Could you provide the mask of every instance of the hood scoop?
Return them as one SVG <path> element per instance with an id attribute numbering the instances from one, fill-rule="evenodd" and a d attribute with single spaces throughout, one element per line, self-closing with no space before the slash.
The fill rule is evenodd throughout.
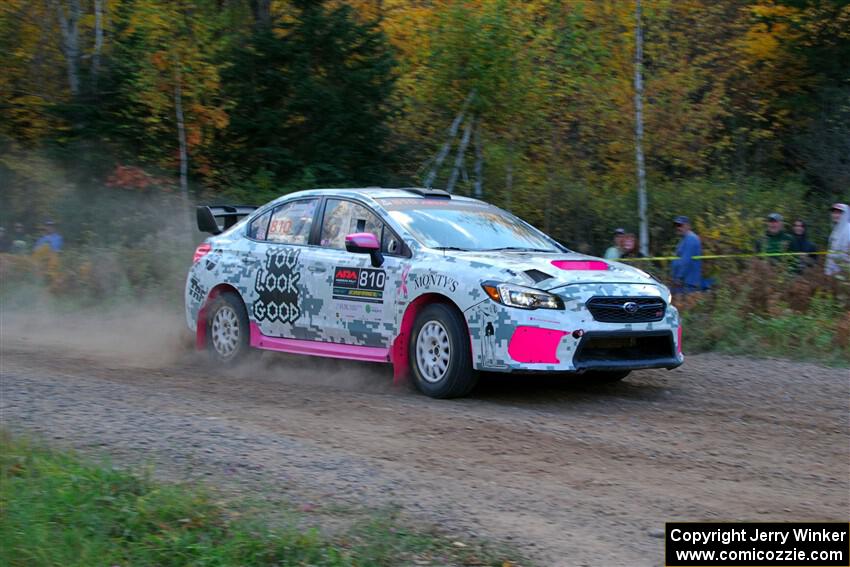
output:
<path id="1" fill-rule="evenodd" d="M 536 269 L 530 269 L 522 272 L 528 276 L 536 283 L 549 279 L 553 277 L 551 275 Z"/>

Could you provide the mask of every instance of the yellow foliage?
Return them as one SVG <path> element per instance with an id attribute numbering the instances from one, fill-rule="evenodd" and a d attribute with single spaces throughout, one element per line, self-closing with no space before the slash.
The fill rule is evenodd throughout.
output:
<path id="1" fill-rule="evenodd" d="M 706 213 L 695 220 L 695 230 L 702 240 L 704 253 L 709 254 L 743 253 L 753 251 L 755 239 L 764 231 L 764 221 L 760 218 L 754 218 L 750 215 L 745 216 L 740 210 L 730 209 L 720 214 Z"/>

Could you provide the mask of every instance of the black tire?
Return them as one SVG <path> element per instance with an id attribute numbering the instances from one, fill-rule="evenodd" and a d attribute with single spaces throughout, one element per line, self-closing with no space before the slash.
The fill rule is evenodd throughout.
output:
<path id="1" fill-rule="evenodd" d="M 586 375 L 589 383 L 612 383 L 621 381 L 629 375 L 631 371 L 629 370 L 623 370 L 621 371 L 589 371 Z"/>
<path id="2" fill-rule="evenodd" d="M 460 313 L 445 304 L 435 303 L 424 308 L 416 318 L 408 348 L 411 370 L 416 387 L 429 397 L 441 399 L 463 397 L 473 389 L 478 379 L 478 374 L 473 368 L 470 340 L 466 325 Z M 420 336 L 423 332 L 423 344 L 431 341 L 430 346 L 435 349 L 434 353 L 429 349 L 423 349 L 423 353 L 435 360 L 432 365 L 428 359 L 424 361 L 425 366 L 421 368 L 417 349 Z M 444 372 L 439 370 L 443 365 L 445 358 Z M 440 330 L 445 332 L 444 342 Z M 439 355 L 441 362 L 436 362 Z"/>
<path id="3" fill-rule="evenodd" d="M 207 310 L 206 325 L 206 339 L 207 349 L 212 360 L 218 364 L 232 364 L 245 358 L 250 350 L 249 322 L 247 313 L 243 303 L 239 297 L 232 293 L 223 293 L 214 300 Z M 233 342 L 222 340 L 225 338 L 231 338 Z M 214 329 L 215 325 L 222 326 Z"/>

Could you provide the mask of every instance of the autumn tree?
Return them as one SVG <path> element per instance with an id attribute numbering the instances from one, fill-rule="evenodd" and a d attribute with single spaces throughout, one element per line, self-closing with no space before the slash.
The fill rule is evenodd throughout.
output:
<path id="1" fill-rule="evenodd" d="M 188 179 L 192 172 L 202 176 L 211 175 L 213 165 L 209 159 L 209 147 L 213 139 L 213 133 L 227 125 L 228 118 L 220 95 L 220 66 L 219 55 L 225 44 L 221 34 L 228 21 L 228 15 L 220 10 L 216 2 L 196 1 L 128 0 L 116 15 L 115 33 L 117 45 L 109 62 L 111 67 L 108 86 L 115 93 L 103 107 L 101 126 L 110 138 L 122 141 L 125 148 L 136 147 L 139 161 L 177 172 L 182 194 L 188 195 Z"/>

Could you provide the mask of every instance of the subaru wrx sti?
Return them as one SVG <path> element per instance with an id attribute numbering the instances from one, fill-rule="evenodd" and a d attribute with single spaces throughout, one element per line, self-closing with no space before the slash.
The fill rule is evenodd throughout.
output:
<path id="1" fill-rule="evenodd" d="M 600 381 L 618 381 L 637 368 L 675 368 L 683 363 L 680 320 L 668 288 L 645 272 L 624 264 L 575 253 L 521 219 L 486 202 L 429 189 L 312 189 L 289 194 L 258 208 L 223 205 L 198 208 L 198 228 L 212 234 L 197 248 L 186 284 L 186 318 L 199 346 L 223 364 L 235 361 L 256 349 L 393 364 L 396 377 L 410 376 L 421 391 L 435 398 L 463 397 L 474 387 L 479 371 L 506 372 L 584 373 Z"/>

